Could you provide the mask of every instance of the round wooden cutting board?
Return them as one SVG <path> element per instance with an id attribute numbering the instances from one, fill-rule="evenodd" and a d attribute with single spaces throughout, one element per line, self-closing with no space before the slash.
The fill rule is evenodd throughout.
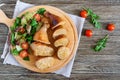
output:
<path id="1" fill-rule="evenodd" d="M 77 50 L 78 44 L 78 37 L 76 28 L 72 20 L 71 19 L 66 13 L 59 9 L 51 6 L 47 6 L 43 5 L 44 6 L 36 6 L 28 9 L 23 12 L 18 16 L 20 16 L 26 12 L 34 12 L 40 8 L 44 8 L 48 11 L 54 15 L 58 16 L 64 21 L 65 21 L 64 27 L 67 31 L 68 36 L 67 34 L 67 36 L 69 40 L 69 44 L 66 46 L 70 48 L 71 53 L 68 58 L 67 58 L 63 60 L 58 59 L 56 56 L 52 56 L 55 58 L 55 62 L 54 66 L 51 67 L 44 70 L 42 70 L 38 69 L 35 65 L 35 61 L 36 61 L 38 57 L 35 56 L 31 54 L 30 57 L 30 61 L 25 61 L 21 58 L 18 56 L 14 56 L 19 63 L 24 67 L 28 69 L 33 71 L 38 72 L 44 73 L 51 72 L 58 70 L 63 67 L 71 60 L 74 55 L 75 51 Z M 14 20 L 15 19 L 10 19 L 6 17 L 6 15 L 2 12 L 4 11 L 0 10 L 0 17 L 1 15 L 0 23 L 4 23 L 5 24 L 9 27 L 13 24 Z M 57 54 L 56 52 L 55 54 Z"/>

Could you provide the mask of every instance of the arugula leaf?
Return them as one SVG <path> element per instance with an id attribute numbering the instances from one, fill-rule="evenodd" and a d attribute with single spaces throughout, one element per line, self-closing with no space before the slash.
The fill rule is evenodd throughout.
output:
<path id="1" fill-rule="evenodd" d="M 90 9 L 88 8 L 82 8 L 87 11 L 89 18 L 90 16 L 90 21 L 94 26 L 94 27 L 99 29 L 100 27 L 101 29 L 101 23 L 97 21 L 99 20 L 97 19 L 101 18 Z"/>
<path id="2" fill-rule="evenodd" d="M 38 24 L 36 20 L 34 19 L 33 18 L 30 25 L 33 27 L 37 27 Z"/>
<path id="3" fill-rule="evenodd" d="M 19 17 L 17 17 L 15 21 L 15 25 L 14 23 L 15 26 L 20 26 L 21 24 L 21 18 Z"/>
<path id="4" fill-rule="evenodd" d="M 19 55 L 19 52 L 21 51 L 17 51 L 16 47 L 15 49 L 11 50 L 11 53 L 14 55 Z"/>
<path id="5" fill-rule="evenodd" d="M 106 45 L 108 38 L 109 35 L 106 35 L 104 38 L 98 41 L 96 47 L 95 45 L 94 51 L 98 52 L 99 51 L 106 47 Z"/>
<path id="6" fill-rule="evenodd" d="M 16 28 L 16 27 L 21 25 L 21 18 L 19 17 L 17 17 L 13 25 L 13 26 L 10 27 L 12 33 L 13 32 L 14 32 Z"/>
<path id="7" fill-rule="evenodd" d="M 23 58 L 23 60 L 27 61 L 31 60 L 30 59 L 28 55 L 27 57 Z"/>
<path id="8" fill-rule="evenodd" d="M 39 14 L 43 15 L 46 10 L 44 9 L 46 8 L 41 8 L 36 12 Z"/>
<path id="9" fill-rule="evenodd" d="M 11 32 L 14 32 L 16 27 L 14 26 L 16 25 L 14 25 L 10 27 Z"/>
<path id="10" fill-rule="evenodd" d="M 32 19 L 31 26 L 32 26 L 31 31 L 31 35 L 33 36 L 34 35 L 39 24 L 38 23 L 35 19 Z"/>
<path id="11" fill-rule="evenodd" d="M 15 45 L 15 34 L 13 33 L 11 33 L 11 40 L 10 40 L 12 45 Z"/>
<path id="12" fill-rule="evenodd" d="M 33 36 L 31 35 L 27 35 L 26 39 L 28 43 L 32 43 L 33 41 Z"/>

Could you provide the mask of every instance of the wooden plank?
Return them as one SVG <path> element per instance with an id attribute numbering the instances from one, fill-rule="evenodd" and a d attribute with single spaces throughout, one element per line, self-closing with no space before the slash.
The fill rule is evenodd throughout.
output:
<path id="1" fill-rule="evenodd" d="M 119 68 L 120 70 L 120 62 L 119 64 L 120 60 L 120 56 L 116 55 L 83 55 L 77 54 L 76 57 L 72 72 L 72 74 L 87 73 L 107 73 L 105 74 L 110 73 L 120 73 Z M 0 74 L 12 74 L 10 73 L 15 74 L 19 74 L 23 73 L 28 74 L 35 73 L 26 69 L 21 68 L 16 66 L 6 65 L 2 65 L 2 61 L 0 64 Z"/>
<path id="2" fill-rule="evenodd" d="M 20 74 L 18 75 L 12 75 L 9 74 L 5 75 L 0 75 L 1 80 L 22 80 L 20 79 L 27 80 L 34 80 L 32 79 L 37 80 L 119 80 L 120 76 L 119 74 L 74 74 L 70 77 L 72 78 L 66 78 L 62 76 L 60 76 L 53 74 L 42 74 L 38 75 L 40 74 L 36 75 L 33 74 L 29 75 Z"/>

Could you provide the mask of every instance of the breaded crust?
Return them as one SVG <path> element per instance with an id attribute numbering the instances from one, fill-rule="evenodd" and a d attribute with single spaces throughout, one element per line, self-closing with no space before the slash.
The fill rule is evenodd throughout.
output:
<path id="1" fill-rule="evenodd" d="M 35 64 L 37 68 L 41 69 L 42 70 L 49 68 L 54 65 L 55 60 L 54 57 L 47 57 L 37 60 Z"/>
<path id="2" fill-rule="evenodd" d="M 58 26 L 60 27 L 55 28 L 53 33 L 53 37 L 54 39 L 61 35 L 67 35 L 67 33 L 66 28 L 65 30 L 62 26 Z"/>
<path id="3" fill-rule="evenodd" d="M 39 43 L 37 42 L 33 42 L 30 46 L 33 51 L 35 56 L 52 56 L 54 53 L 54 49 L 51 47 L 44 44 Z"/>
<path id="4" fill-rule="evenodd" d="M 67 46 L 67 45 L 69 42 L 68 38 L 66 36 L 62 35 L 63 36 L 58 36 L 54 43 L 54 46 L 57 47 L 63 46 Z"/>
<path id="5" fill-rule="evenodd" d="M 59 59 L 63 59 L 67 58 L 70 54 L 70 49 L 67 47 L 60 47 L 59 49 L 58 47 L 57 55 Z"/>
<path id="6" fill-rule="evenodd" d="M 48 37 L 47 31 L 47 27 L 43 26 L 38 32 L 36 32 L 33 39 L 35 40 L 33 41 L 41 42 L 46 44 L 50 44 Z"/>

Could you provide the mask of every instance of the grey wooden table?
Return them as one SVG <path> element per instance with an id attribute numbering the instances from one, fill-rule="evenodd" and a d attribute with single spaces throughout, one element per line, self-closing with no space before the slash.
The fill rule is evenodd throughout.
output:
<path id="1" fill-rule="evenodd" d="M 79 11 L 80 11 L 82 6 L 85 6 L 90 8 L 94 10 L 93 11 L 101 17 L 100 21 L 103 25 L 104 26 L 100 29 L 96 29 L 87 21 L 85 21 L 84 30 L 86 29 L 90 29 L 93 30 L 94 34 L 93 37 L 89 38 L 87 38 L 83 35 L 81 36 L 81 40 L 79 45 L 78 52 L 75 59 L 74 65 L 72 70 L 72 74 L 70 78 L 66 78 L 60 75 L 52 74 L 41 74 L 33 72 L 23 68 L 9 65 L 4 65 L 2 64 L 3 60 L 1 58 L 0 61 L 0 80 L 43 80 L 59 80 L 57 79 L 66 80 L 110 80 L 120 80 L 120 31 L 119 33 L 120 27 L 120 0 L 22 0 L 22 1 L 39 5 L 51 5 L 59 8 L 68 13 L 79 15 Z M 99 39 L 106 35 L 106 34 L 110 34 L 110 37 L 107 44 L 106 48 L 100 52 L 95 52 L 91 49 L 96 43 Z M 14 9 L 16 2 L 16 0 L 0 0 L 0 3 L 3 3 L 8 4 L 0 8 L 7 14 L 7 16 L 11 18 L 13 14 Z M 7 28 L 4 24 L 0 24 L 0 53 L 2 54 L 3 49 L 7 34 L 8 30 Z M 105 28 L 106 24 L 108 23 L 111 22 L 115 23 L 116 27 L 115 31 L 111 32 L 107 31 Z"/>

